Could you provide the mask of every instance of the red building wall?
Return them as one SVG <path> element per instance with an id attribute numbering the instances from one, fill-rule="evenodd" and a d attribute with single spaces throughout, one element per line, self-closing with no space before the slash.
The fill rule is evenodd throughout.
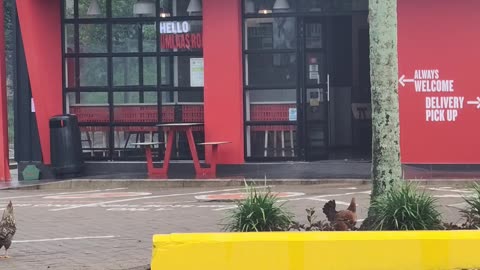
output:
<path id="1" fill-rule="evenodd" d="M 228 164 L 238 164 L 244 162 L 244 128 L 243 113 L 244 107 L 243 103 L 242 62 L 242 44 L 241 9 L 240 0 L 203 0 L 203 38 L 205 66 L 204 71 L 205 80 L 204 84 L 205 120 L 205 137 L 207 141 L 231 141 L 231 144 L 219 146 L 219 163 Z"/>
<path id="2" fill-rule="evenodd" d="M 60 0 L 16 0 L 17 8 L 21 32 L 25 50 L 26 59 L 31 87 L 35 108 L 43 159 L 45 164 L 50 164 L 50 142 L 49 121 L 50 117 L 62 113 L 62 105 L 63 101 L 62 92 L 62 73 L 61 32 Z"/>
<path id="3" fill-rule="evenodd" d="M 399 89 L 400 109 L 401 155 L 403 164 L 480 164 L 480 156 L 477 152 L 480 147 L 480 89 L 478 85 L 480 56 L 480 1 L 472 0 L 459 0 L 455 1 L 443 0 L 400 0 L 398 4 L 399 75 L 400 79 Z"/>

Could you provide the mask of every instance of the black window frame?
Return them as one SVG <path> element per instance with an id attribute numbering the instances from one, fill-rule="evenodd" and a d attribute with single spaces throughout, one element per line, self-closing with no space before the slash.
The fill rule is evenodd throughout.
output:
<path id="1" fill-rule="evenodd" d="M 303 119 L 301 119 L 302 113 L 302 102 L 303 95 L 300 88 L 304 79 L 299 76 L 303 72 L 299 71 L 304 68 L 302 64 L 304 60 L 302 59 L 304 51 L 300 33 L 301 25 L 306 20 L 318 18 L 319 19 L 334 16 L 361 14 L 369 13 L 365 10 L 338 10 L 306 11 L 302 6 L 300 1 L 296 1 L 296 8 L 280 12 L 272 12 L 267 14 L 253 13 L 245 13 L 246 0 L 241 0 L 242 30 L 242 53 L 243 77 L 242 81 L 243 91 L 244 117 L 244 135 L 246 139 L 249 135 L 247 127 L 289 125 L 296 127 L 295 146 L 294 145 L 295 156 L 291 157 L 263 157 L 248 155 L 248 146 L 245 138 L 244 151 L 244 157 L 246 161 L 258 162 L 271 161 L 293 161 L 306 160 L 304 144 L 306 128 Z M 269 85 L 255 86 L 250 86 L 246 84 L 246 61 L 247 55 L 258 54 L 273 54 L 283 54 L 292 53 L 296 55 L 296 70 L 297 76 L 296 85 L 280 85 L 273 83 Z M 247 103 L 246 92 L 251 91 L 275 90 L 276 89 L 296 89 L 297 121 L 247 121 L 247 111 L 246 106 L 250 106 Z M 296 47 L 291 49 L 246 49 L 246 42 L 245 38 L 246 30 L 246 23 L 247 19 L 270 18 L 278 18 L 280 17 L 291 17 L 295 18 L 295 27 Z M 327 52 L 324 56 L 328 57 Z"/>
<path id="2" fill-rule="evenodd" d="M 199 21 L 203 23 L 203 15 L 160 17 L 160 0 L 155 0 L 155 16 L 135 17 L 112 17 L 112 4 L 116 0 L 106 0 L 106 17 L 92 18 L 79 17 L 79 0 L 74 0 L 74 17 L 70 18 L 65 18 L 65 4 L 66 0 L 62 0 L 60 5 L 61 21 L 62 70 L 62 83 L 63 113 L 67 113 L 67 94 L 72 93 L 88 93 L 96 92 L 107 93 L 108 99 L 109 123 L 85 122 L 78 123 L 82 127 L 103 127 L 108 128 L 108 144 L 106 148 L 83 149 L 86 151 L 93 150 L 107 151 L 107 156 L 88 158 L 88 160 L 131 160 L 144 159 L 144 157 L 137 158 L 117 157 L 114 152 L 119 148 L 115 148 L 115 128 L 124 126 L 147 127 L 153 125 L 148 123 L 123 123 L 115 122 L 114 108 L 115 110 L 114 94 L 124 92 L 139 93 L 139 102 L 143 103 L 144 92 L 157 92 L 157 110 L 158 122 L 162 123 L 162 93 L 187 92 L 203 92 L 205 87 L 174 86 L 174 57 L 178 56 L 199 57 L 203 58 L 203 49 L 194 51 L 180 51 L 162 52 L 160 48 L 160 41 L 159 22 L 166 21 Z M 156 48 L 154 52 L 143 52 L 143 33 L 139 30 L 138 39 L 138 52 L 113 52 L 113 36 L 112 29 L 114 24 L 155 24 L 156 39 Z M 80 53 L 80 44 L 79 29 L 81 24 L 106 24 L 107 48 L 106 52 L 96 53 Z M 102 57 L 107 59 L 107 86 L 80 86 L 80 58 Z M 138 61 L 138 85 L 128 86 L 113 86 L 113 59 L 117 57 L 136 57 Z M 156 65 L 157 81 L 156 85 L 144 85 L 144 66 L 143 61 L 145 57 L 156 57 Z M 161 85 L 161 57 L 168 57 L 170 64 L 169 79 L 171 85 Z M 67 73 L 65 75 L 66 62 L 69 58 L 74 59 L 75 67 L 74 81 L 75 87 L 67 87 L 66 82 Z M 74 52 L 66 52 L 65 25 L 73 25 L 74 48 Z M 176 159 L 192 159 L 185 155 Z M 158 129 L 159 140 L 164 134 Z"/>

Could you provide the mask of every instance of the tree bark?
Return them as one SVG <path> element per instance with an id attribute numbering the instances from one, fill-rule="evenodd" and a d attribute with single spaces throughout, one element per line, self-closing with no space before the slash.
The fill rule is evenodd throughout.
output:
<path id="1" fill-rule="evenodd" d="M 371 84 L 372 120 L 372 178 L 373 188 L 371 198 L 373 199 L 389 190 L 397 183 L 401 181 L 402 173 L 400 160 L 399 131 L 398 74 L 397 28 L 397 0 L 369 0 L 370 46 Z"/>

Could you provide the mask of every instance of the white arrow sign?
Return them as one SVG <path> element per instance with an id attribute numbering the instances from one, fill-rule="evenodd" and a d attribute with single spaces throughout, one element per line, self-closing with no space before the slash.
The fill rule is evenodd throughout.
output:
<path id="1" fill-rule="evenodd" d="M 468 101 L 467 104 L 472 105 L 476 105 L 478 110 L 479 108 L 480 110 L 480 96 L 479 98 L 478 96 L 476 101 Z"/>
<path id="2" fill-rule="evenodd" d="M 416 81 L 413 79 L 405 79 L 405 75 L 402 75 L 399 79 L 399 83 L 403 86 L 405 86 L 405 83 L 412 83 Z"/>

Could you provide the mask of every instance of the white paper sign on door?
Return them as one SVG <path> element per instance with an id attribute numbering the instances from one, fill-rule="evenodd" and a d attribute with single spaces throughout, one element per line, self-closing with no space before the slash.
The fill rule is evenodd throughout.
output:
<path id="1" fill-rule="evenodd" d="M 295 108 L 289 108 L 289 121 L 296 121 L 297 119 L 297 109 Z"/>
<path id="2" fill-rule="evenodd" d="M 190 81 L 191 87 L 203 87 L 204 85 L 204 59 L 202 58 L 190 58 Z"/>

